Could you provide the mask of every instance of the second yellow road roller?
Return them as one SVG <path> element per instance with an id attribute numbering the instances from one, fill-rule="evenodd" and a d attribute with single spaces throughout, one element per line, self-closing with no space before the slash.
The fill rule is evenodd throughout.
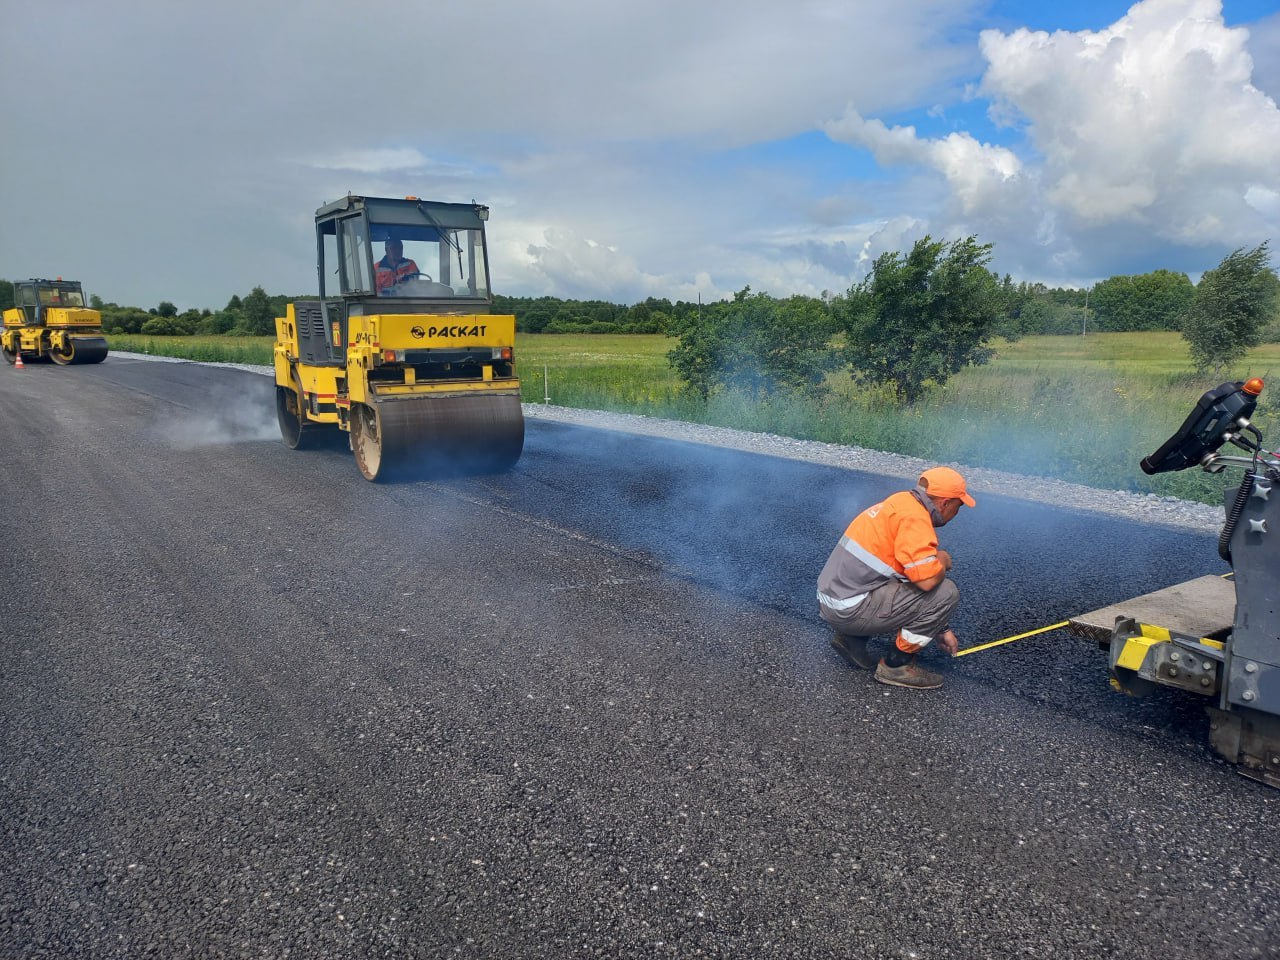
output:
<path id="1" fill-rule="evenodd" d="M 24 362 L 49 359 L 60 365 L 99 363 L 108 355 L 108 343 L 101 328 L 101 312 L 87 307 L 81 283 L 74 281 L 66 281 L 59 277 L 55 280 L 33 279 L 14 283 L 14 306 L 3 313 L 3 328 L 0 332 L 0 352 L 7 363 L 14 364 L 20 355 Z"/>
<path id="2" fill-rule="evenodd" d="M 375 482 L 408 475 L 502 472 L 517 463 L 524 445 L 524 423 L 515 364 L 515 317 L 493 314 L 485 236 L 489 210 L 484 205 L 348 195 L 315 211 L 319 298 L 288 304 L 285 318 L 277 318 L 274 357 L 277 414 L 284 443 L 295 450 L 336 431 L 346 431 L 360 473 Z"/>

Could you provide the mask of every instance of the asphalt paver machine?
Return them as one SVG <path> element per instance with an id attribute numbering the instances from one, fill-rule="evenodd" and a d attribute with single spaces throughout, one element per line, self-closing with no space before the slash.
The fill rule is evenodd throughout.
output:
<path id="1" fill-rule="evenodd" d="M 1178 431 L 1140 464 L 1146 474 L 1197 468 L 1216 474 L 1229 469 L 1243 471 L 1242 480 L 1225 491 L 1226 516 L 1217 551 L 1233 570 L 1232 580 L 1208 575 L 1071 620 L 1072 631 L 1093 636 L 1109 649 L 1111 686 L 1130 695 L 1142 696 L 1163 685 L 1208 698 L 1211 747 L 1246 775 L 1280 789 L 1280 457 L 1264 448 L 1261 433 L 1251 421 L 1264 383 L 1256 379 L 1220 385 L 1204 394 Z M 1244 452 L 1233 456 L 1220 452 L 1227 442 Z"/>

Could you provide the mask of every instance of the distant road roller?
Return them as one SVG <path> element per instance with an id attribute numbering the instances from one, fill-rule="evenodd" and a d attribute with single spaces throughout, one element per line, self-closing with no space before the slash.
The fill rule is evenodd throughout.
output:
<path id="1" fill-rule="evenodd" d="M 6 362 L 14 365 L 20 353 L 24 362 L 48 359 L 60 365 L 99 363 L 108 355 L 108 344 L 102 330 L 100 311 L 87 308 L 81 283 L 59 279 L 32 279 L 13 283 L 15 306 L 3 312 L 3 330 L 0 334 L 0 349 Z"/>
<path id="2" fill-rule="evenodd" d="M 318 209 L 316 217 L 319 299 L 290 303 L 284 318 L 277 318 L 274 357 L 277 414 L 284 444 L 297 450 L 335 430 L 347 432 L 358 468 L 367 480 L 379 481 L 411 473 L 487 473 L 508 470 L 522 455 L 524 426 L 515 361 L 515 316 L 492 314 L 485 230 L 489 210 L 484 205 L 348 196 Z"/>

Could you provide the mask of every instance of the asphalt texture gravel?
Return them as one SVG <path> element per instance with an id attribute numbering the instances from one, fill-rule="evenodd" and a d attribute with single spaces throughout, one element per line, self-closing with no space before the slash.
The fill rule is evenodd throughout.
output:
<path id="1" fill-rule="evenodd" d="M 812 595 L 818 571 L 852 513 L 904 485 L 901 477 L 529 416 L 525 457 L 507 475 L 371 485 L 361 478 L 343 442 L 292 452 L 277 440 L 270 380 L 252 372 L 112 357 L 97 367 L 0 369 L 0 487 L 4 494 L 0 603 L 0 957 L 265 957 L 1249 957 L 1280 957 L 1280 793 L 1241 777 L 1209 751 L 1201 703 L 1172 693 L 1135 701 L 1109 691 L 1098 647 L 1059 631 L 956 660 L 926 652 L 947 683 L 928 693 L 882 687 L 832 653 Z M 1212 532 L 1006 495 L 993 486 L 942 533 L 963 598 L 954 626 L 964 646 L 1003 637 L 1201 574 L 1223 572 Z"/>

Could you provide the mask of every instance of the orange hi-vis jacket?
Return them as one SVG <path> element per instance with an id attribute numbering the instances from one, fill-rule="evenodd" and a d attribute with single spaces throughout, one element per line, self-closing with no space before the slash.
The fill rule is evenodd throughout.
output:
<path id="1" fill-rule="evenodd" d="M 836 612 L 850 611 L 871 591 L 891 580 L 918 582 L 945 572 L 938 554 L 938 543 L 930 512 L 917 491 L 904 491 L 895 494 L 857 515 L 851 522 L 827 561 L 818 579 L 818 600 L 825 607 Z"/>
<path id="2" fill-rule="evenodd" d="M 404 258 L 393 268 L 385 256 L 375 264 L 376 286 L 378 293 L 392 286 L 402 278 L 420 273 L 418 267 L 412 259 Z"/>

